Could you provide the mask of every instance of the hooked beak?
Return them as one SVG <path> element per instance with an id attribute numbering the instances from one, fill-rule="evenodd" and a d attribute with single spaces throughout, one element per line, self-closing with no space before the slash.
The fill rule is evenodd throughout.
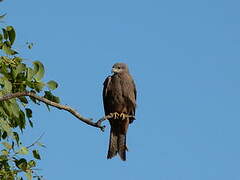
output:
<path id="1" fill-rule="evenodd" d="M 118 69 L 114 68 L 112 68 L 111 72 L 114 73 L 118 73 Z"/>

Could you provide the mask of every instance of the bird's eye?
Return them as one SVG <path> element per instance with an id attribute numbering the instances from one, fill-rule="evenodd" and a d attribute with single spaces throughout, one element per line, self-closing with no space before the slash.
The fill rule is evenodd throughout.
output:
<path id="1" fill-rule="evenodd" d="M 120 67 L 117 68 L 120 69 Z"/>

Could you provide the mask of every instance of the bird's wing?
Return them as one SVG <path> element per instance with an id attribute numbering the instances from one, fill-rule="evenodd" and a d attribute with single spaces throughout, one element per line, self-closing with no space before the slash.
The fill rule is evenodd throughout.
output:
<path id="1" fill-rule="evenodd" d="M 136 100 L 136 96 L 137 94 L 135 84 L 130 74 L 126 73 L 122 76 L 122 89 L 123 95 L 126 101 L 127 104 L 128 102 L 130 106 L 132 110 L 131 110 L 133 115 L 135 115 Z"/>
<path id="2" fill-rule="evenodd" d="M 132 80 L 133 87 L 134 89 L 135 100 L 136 102 L 137 97 L 137 93 L 136 86 L 133 79 Z"/>
<path id="3" fill-rule="evenodd" d="M 137 93 L 136 86 L 132 78 L 132 82 L 134 90 L 134 102 L 135 106 L 134 107 L 133 113 L 135 116 L 135 109 L 137 105 L 136 106 Z"/>
<path id="4" fill-rule="evenodd" d="M 108 76 L 105 80 L 103 84 L 103 92 L 102 97 L 103 95 L 103 101 L 105 113 L 105 115 L 107 115 L 111 112 L 108 111 L 110 111 L 107 104 L 108 104 L 107 102 L 109 97 L 108 97 L 107 93 L 108 94 L 109 89 L 109 85 L 111 81 L 111 76 Z"/>

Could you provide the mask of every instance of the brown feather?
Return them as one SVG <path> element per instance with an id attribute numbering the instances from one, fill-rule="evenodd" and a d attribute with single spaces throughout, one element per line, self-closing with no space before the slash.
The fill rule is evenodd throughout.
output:
<path id="1" fill-rule="evenodd" d="M 116 130 L 113 129 L 113 127 L 111 127 L 110 133 L 109 146 L 107 158 L 110 159 L 115 156 L 117 155 L 118 149 L 118 134 L 117 136 Z"/>
<path id="2" fill-rule="evenodd" d="M 127 69 L 120 73 L 116 73 L 111 76 L 107 77 L 104 82 L 103 93 L 103 101 L 104 105 L 105 115 L 109 115 L 110 113 L 114 113 L 116 112 L 120 114 L 123 113 L 135 116 L 136 100 L 136 88 L 133 80 Z M 129 124 L 133 122 L 134 118 L 130 118 L 124 119 L 118 118 L 116 119 L 109 119 L 109 121 L 111 126 L 108 155 L 107 158 L 111 158 L 118 154 L 122 160 L 126 160 L 126 152 L 127 148 L 126 143 L 126 137 L 127 131 Z"/>

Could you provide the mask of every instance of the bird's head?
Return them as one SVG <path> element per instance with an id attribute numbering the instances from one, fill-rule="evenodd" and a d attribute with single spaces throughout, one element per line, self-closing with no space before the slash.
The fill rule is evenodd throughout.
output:
<path id="1" fill-rule="evenodd" d="M 126 64 L 124 63 L 115 63 L 112 68 L 112 73 L 117 73 L 128 72 L 128 68 Z"/>

